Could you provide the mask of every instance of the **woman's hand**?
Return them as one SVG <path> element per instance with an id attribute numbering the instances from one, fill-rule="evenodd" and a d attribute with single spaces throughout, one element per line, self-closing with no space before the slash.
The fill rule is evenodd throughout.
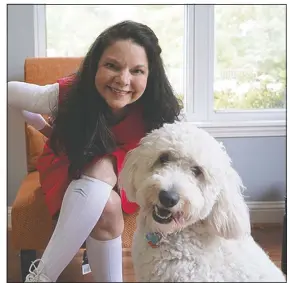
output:
<path id="1" fill-rule="evenodd" d="M 50 124 L 44 119 L 42 115 L 35 113 L 30 112 L 25 110 L 21 110 L 22 115 L 25 121 L 30 125 L 40 132 L 45 136 L 48 138 L 50 137 L 52 130 L 52 128 Z"/>

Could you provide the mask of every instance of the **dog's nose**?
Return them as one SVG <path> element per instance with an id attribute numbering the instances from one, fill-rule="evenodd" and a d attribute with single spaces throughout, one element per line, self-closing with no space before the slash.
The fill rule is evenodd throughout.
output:
<path id="1" fill-rule="evenodd" d="M 168 207 L 166 208 L 172 207 L 177 204 L 180 198 L 178 193 L 171 191 L 161 190 L 159 194 L 159 198 L 160 202 L 163 206 Z"/>

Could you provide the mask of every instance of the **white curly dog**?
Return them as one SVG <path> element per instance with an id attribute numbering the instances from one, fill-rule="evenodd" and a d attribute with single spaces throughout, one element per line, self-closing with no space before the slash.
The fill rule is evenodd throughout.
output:
<path id="1" fill-rule="evenodd" d="M 251 236 L 250 222 L 248 208 L 242 195 L 243 185 L 239 176 L 232 166 L 231 161 L 222 144 L 205 131 L 185 122 L 177 122 L 173 124 L 166 124 L 162 128 L 153 131 L 143 138 L 138 147 L 127 154 L 124 165 L 119 177 L 119 185 L 125 189 L 128 199 L 139 204 L 140 208 L 137 218 L 137 226 L 132 245 L 132 256 L 135 274 L 137 282 L 234 282 L 250 281 L 255 282 L 286 282 L 283 274 Z"/>

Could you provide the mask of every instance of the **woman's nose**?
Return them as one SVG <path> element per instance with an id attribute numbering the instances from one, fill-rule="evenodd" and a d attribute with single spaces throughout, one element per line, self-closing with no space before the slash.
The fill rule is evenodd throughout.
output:
<path id="1" fill-rule="evenodd" d="M 129 71 L 125 70 L 121 71 L 118 75 L 119 76 L 116 76 L 115 82 L 122 87 L 126 86 L 130 84 L 131 75 Z"/>

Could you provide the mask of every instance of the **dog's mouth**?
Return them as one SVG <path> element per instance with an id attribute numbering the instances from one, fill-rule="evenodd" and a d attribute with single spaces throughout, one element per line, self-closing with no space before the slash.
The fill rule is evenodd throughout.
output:
<path id="1" fill-rule="evenodd" d="M 162 224 L 166 224 L 171 222 L 173 220 L 172 213 L 170 210 L 163 208 L 159 207 L 158 205 L 154 205 L 152 215 L 153 219 L 157 222 Z"/>
<path id="2" fill-rule="evenodd" d="M 167 224 L 174 220 L 177 223 L 182 222 L 180 221 L 183 217 L 183 212 L 179 212 L 175 213 L 165 208 L 157 206 L 159 205 L 154 205 L 153 207 L 152 216 L 154 220 L 155 221 L 161 224 Z"/>

